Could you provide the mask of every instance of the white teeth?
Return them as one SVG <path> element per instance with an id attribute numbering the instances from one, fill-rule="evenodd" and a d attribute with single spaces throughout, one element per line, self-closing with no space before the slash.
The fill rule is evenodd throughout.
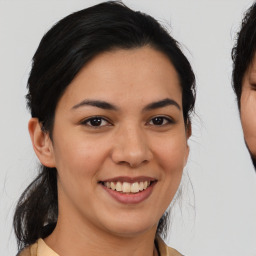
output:
<path id="1" fill-rule="evenodd" d="M 131 188 L 131 192 L 134 193 L 138 193 L 139 191 L 139 186 L 138 182 L 134 182 L 136 183 L 132 183 Z"/>
<path id="2" fill-rule="evenodd" d="M 130 193 L 131 191 L 131 184 L 126 182 L 125 183 L 124 181 L 123 186 L 122 192 L 126 193 Z"/>
<path id="3" fill-rule="evenodd" d="M 122 192 L 122 183 L 121 182 L 117 182 L 116 185 L 116 191 L 120 192 L 121 190 Z"/>
<path id="4" fill-rule="evenodd" d="M 104 182 L 104 186 L 105 186 L 110 189 L 115 190 L 119 192 L 126 193 L 137 193 L 144 190 L 148 187 L 149 187 L 150 183 L 149 181 L 134 182 L 134 183 L 123 182 L 117 181 L 119 182 Z"/>
<path id="5" fill-rule="evenodd" d="M 139 184 L 139 189 L 141 192 L 144 188 L 144 184 L 145 183 L 141 182 Z"/>
<path id="6" fill-rule="evenodd" d="M 110 185 L 111 189 L 114 190 L 116 189 L 116 186 L 114 182 L 111 182 Z"/>

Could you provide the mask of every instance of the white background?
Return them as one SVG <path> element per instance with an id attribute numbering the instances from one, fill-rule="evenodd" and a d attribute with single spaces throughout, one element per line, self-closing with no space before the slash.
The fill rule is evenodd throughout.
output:
<path id="1" fill-rule="evenodd" d="M 191 180 L 192 186 L 188 183 L 186 174 L 183 183 L 183 193 L 172 213 L 170 232 L 167 243 L 187 256 L 249 256 L 256 255 L 256 177 L 247 151 L 244 144 L 237 107 L 234 94 L 231 88 L 231 77 L 232 65 L 230 53 L 244 11 L 252 4 L 253 0 L 139 0 L 125 1 L 129 7 L 149 13 L 168 27 L 174 37 L 181 42 L 182 48 L 192 65 L 197 76 L 197 93 L 196 114 L 193 120 L 193 135 L 190 141 L 191 154 L 186 170 Z M 33 152 L 27 130 L 27 123 L 30 117 L 25 105 L 26 83 L 30 67 L 31 59 L 43 35 L 53 24 L 66 15 L 99 2 L 99 1 L 76 0 L 72 1 L 60 0 L 39 1 L 35 0 L 0 0 L 0 164 L 0 256 L 14 256 L 17 251 L 12 225 L 12 218 L 16 202 L 21 193 L 36 174 L 36 165 L 37 161 Z"/>

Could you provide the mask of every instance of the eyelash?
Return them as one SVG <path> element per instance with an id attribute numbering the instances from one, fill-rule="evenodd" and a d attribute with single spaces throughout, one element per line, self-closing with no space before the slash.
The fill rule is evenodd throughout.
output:
<path id="1" fill-rule="evenodd" d="M 156 116 L 152 118 L 151 118 L 149 122 L 147 122 L 147 123 L 153 126 L 164 126 L 169 125 L 174 123 L 174 120 L 169 117 L 163 116 Z M 150 124 L 152 122 L 153 122 L 154 119 L 157 123 L 159 121 L 162 122 L 160 121 L 164 122 L 160 124 L 153 124 L 155 123 Z"/>
<path id="2" fill-rule="evenodd" d="M 95 116 L 84 120 L 80 123 L 83 125 L 88 126 L 96 129 L 101 127 L 112 126 L 112 123 L 105 118 L 100 116 Z M 159 127 L 169 125 L 174 123 L 174 121 L 172 118 L 164 116 L 157 116 L 153 117 L 146 123 L 147 125 Z M 94 125 L 91 123 L 95 121 L 96 122 Z M 107 124 L 103 124 L 102 126 L 102 122 L 104 122 Z M 157 122 L 160 122 L 158 125 Z M 156 123 L 153 122 L 155 121 Z"/>
<path id="3" fill-rule="evenodd" d="M 107 119 L 100 116 L 93 116 L 95 117 L 91 117 L 82 121 L 81 124 L 87 126 L 94 128 L 96 128 L 96 129 L 101 127 L 110 126 L 112 125 Z M 92 125 L 93 120 L 94 121 L 99 122 L 99 125 Z M 103 125 L 102 126 L 102 122 L 106 122 L 108 124 Z"/>

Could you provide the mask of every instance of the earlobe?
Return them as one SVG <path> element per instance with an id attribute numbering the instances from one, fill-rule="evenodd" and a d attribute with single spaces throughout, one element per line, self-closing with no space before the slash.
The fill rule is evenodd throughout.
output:
<path id="1" fill-rule="evenodd" d="M 186 129 L 186 133 L 187 139 L 189 139 L 192 133 L 192 131 L 191 122 L 189 121 L 187 121 Z"/>
<path id="2" fill-rule="evenodd" d="M 31 118 L 28 124 L 28 128 L 30 136 L 33 146 L 33 148 L 40 162 L 45 166 L 50 168 L 55 167 L 55 161 L 52 143 L 48 132 L 44 132 L 42 129 L 38 119 L 36 118 Z"/>
<path id="3" fill-rule="evenodd" d="M 190 149 L 188 144 L 188 140 L 190 137 L 192 133 L 191 122 L 188 120 L 186 127 L 186 136 L 187 140 L 186 151 L 187 151 L 185 159 L 185 165 L 186 165 L 189 155 Z"/>

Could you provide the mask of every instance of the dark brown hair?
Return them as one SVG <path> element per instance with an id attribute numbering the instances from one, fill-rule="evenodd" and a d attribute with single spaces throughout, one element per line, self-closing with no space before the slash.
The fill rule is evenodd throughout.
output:
<path id="1" fill-rule="evenodd" d="M 254 3 L 247 11 L 245 14 L 242 22 L 240 31 L 237 33 L 237 37 L 233 50 L 232 48 L 233 71 L 232 76 L 232 80 L 233 88 L 236 94 L 239 108 L 240 110 L 240 101 L 242 89 L 242 84 L 245 73 L 252 61 L 256 51 L 256 3 Z"/>

